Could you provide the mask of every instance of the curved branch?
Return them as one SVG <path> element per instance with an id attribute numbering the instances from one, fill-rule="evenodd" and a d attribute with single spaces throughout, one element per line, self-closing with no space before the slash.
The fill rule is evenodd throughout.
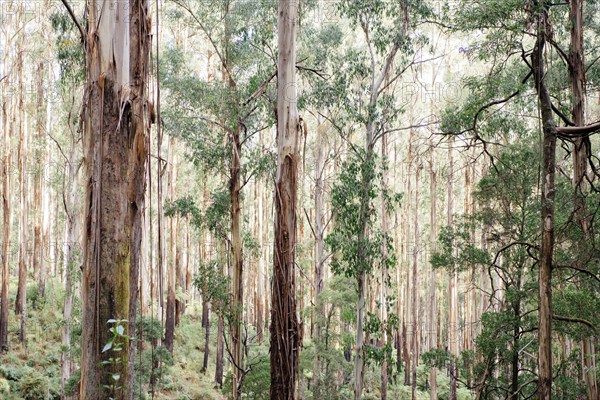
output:
<path id="1" fill-rule="evenodd" d="M 552 319 L 561 321 L 565 322 L 578 323 L 585 325 L 591 329 L 595 332 L 597 332 L 597 328 L 590 322 L 586 320 L 580 318 L 572 317 L 568 317 L 556 315 L 552 315 Z"/>
<path id="2" fill-rule="evenodd" d="M 563 269 L 570 269 L 587 274 L 588 275 L 595 279 L 596 281 L 600 282 L 600 277 L 597 276 L 597 275 L 590 271 L 586 269 L 570 265 L 558 265 L 554 267 L 556 268 Z"/>
<path id="3" fill-rule="evenodd" d="M 77 27 L 80 33 L 82 41 L 85 43 L 87 42 L 86 37 L 86 36 L 82 27 L 76 17 L 71 7 L 68 3 L 67 0 L 61 0 L 64 5 L 66 8 L 71 18 Z"/>

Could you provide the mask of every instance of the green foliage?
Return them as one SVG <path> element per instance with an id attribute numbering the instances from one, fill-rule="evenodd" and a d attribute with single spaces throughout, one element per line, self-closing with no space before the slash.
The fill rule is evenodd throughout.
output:
<path id="1" fill-rule="evenodd" d="M 223 260 L 212 260 L 207 262 L 200 261 L 198 271 L 193 282 L 194 286 L 201 292 L 203 299 L 211 304 L 215 312 L 219 314 L 226 313 L 229 309 L 229 278 L 223 272 Z"/>
<path id="2" fill-rule="evenodd" d="M 125 387 L 120 383 L 121 379 L 121 375 L 117 372 L 120 370 L 119 364 L 125 364 L 128 362 L 119 355 L 123 352 L 128 353 L 128 342 L 133 339 L 125 333 L 125 329 L 127 320 L 110 319 L 106 322 L 110 325 L 109 331 L 112 335 L 101 351 L 103 353 L 110 351 L 115 355 L 100 363 L 102 365 L 109 366 L 108 374 L 112 383 L 109 385 L 102 385 L 102 388 L 111 393 L 111 400 L 118 391 L 125 389 Z M 114 370 L 110 371 L 111 367 Z"/>
<path id="3" fill-rule="evenodd" d="M 81 369 L 76 369 L 65 384 L 64 390 L 66 395 L 70 396 L 75 394 L 77 391 L 79 387 L 81 375 Z"/>
<path id="4" fill-rule="evenodd" d="M 60 12 L 56 12 L 50 15 L 50 20 L 52 28 L 56 34 L 56 40 L 55 47 L 57 51 L 56 55 L 59 62 L 61 74 L 61 82 L 67 87 L 82 83 L 84 78 L 84 68 L 79 67 L 84 64 L 84 53 L 80 41 L 81 41 L 79 32 L 68 12 L 64 9 L 60 7 Z"/>
<path id="5" fill-rule="evenodd" d="M 19 380 L 18 385 L 18 391 L 22 399 L 27 400 L 46 400 L 50 395 L 50 390 L 48 378 L 32 368 L 26 368 Z"/>
<path id="6" fill-rule="evenodd" d="M 173 217 L 179 215 L 185 218 L 189 217 L 191 220 L 191 224 L 195 226 L 200 226 L 202 217 L 200 211 L 196 205 L 194 199 L 190 196 L 186 196 L 172 201 L 167 201 L 164 207 L 164 215 L 167 217 Z"/>
<path id="7" fill-rule="evenodd" d="M 387 233 L 377 229 L 374 225 L 376 214 L 373 202 L 380 194 L 381 173 L 377 172 L 374 157 L 366 158 L 366 154 L 360 150 L 356 151 L 344 163 L 338 178 L 331 191 L 331 200 L 334 217 L 334 227 L 326 239 L 326 243 L 339 257 L 334 258 L 331 263 L 332 270 L 337 274 L 342 274 L 348 277 L 356 277 L 362 272 L 370 273 L 373 269 L 386 265 L 389 269 L 396 264 L 393 256 L 383 257 L 381 250 L 384 245 L 388 248 L 388 254 L 393 255 L 394 253 L 390 238 Z M 363 235 L 363 229 L 369 225 L 370 235 Z"/>
<path id="8" fill-rule="evenodd" d="M 40 296 L 38 283 L 27 284 L 27 294 L 26 299 L 30 307 L 37 310 L 41 310 L 44 306 L 45 298 L 42 296 Z"/>
<path id="9" fill-rule="evenodd" d="M 259 353 L 253 357 L 253 365 L 251 371 L 245 376 L 242 393 L 245 398 L 255 400 L 265 400 L 269 399 L 269 392 L 271 384 L 269 351 L 267 347 L 262 347 L 253 351 Z"/>

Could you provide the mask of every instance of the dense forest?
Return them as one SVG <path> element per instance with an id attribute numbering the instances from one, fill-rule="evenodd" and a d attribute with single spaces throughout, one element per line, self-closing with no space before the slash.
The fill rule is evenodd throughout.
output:
<path id="1" fill-rule="evenodd" d="M 0 398 L 8 400 L 261 399 L 600 400 L 600 0 L 0 0 L 0 201 Z"/>

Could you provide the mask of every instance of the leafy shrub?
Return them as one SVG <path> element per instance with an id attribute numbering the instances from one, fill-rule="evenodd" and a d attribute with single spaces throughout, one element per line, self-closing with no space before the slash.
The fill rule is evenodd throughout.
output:
<path id="1" fill-rule="evenodd" d="M 18 390 L 23 400 L 46 400 L 49 396 L 49 385 L 48 378 L 42 375 L 42 374 L 31 368 L 26 368 L 21 379 L 18 383 Z"/>

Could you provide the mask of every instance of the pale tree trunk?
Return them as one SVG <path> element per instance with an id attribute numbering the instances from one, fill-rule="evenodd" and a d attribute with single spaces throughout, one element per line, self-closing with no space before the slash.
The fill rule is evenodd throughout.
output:
<path id="1" fill-rule="evenodd" d="M 45 291 L 45 282 L 42 281 L 42 277 L 40 269 L 43 262 L 42 256 L 43 246 L 41 224 L 40 214 L 42 202 L 41 203 L 42 194 L 43 170 L 36 172 L 33 178 L 34 203 L 33 207 L 35 214 L 34 223 L 34 241 L 33 258 L 32 262 L 33 268 L 34 280 L 39 283 L 39 293 L 43 298 Z M 37 165 L 46 165 L 45 155 L 43 127 L 45 110 L 43 109 L 44 95 L 43 85 L 44 73 L 44 64 L 40 61 L 37 71 L 38 78 L 37 87 L 36 124 L 34 145 L 33 148 L 35 152 L 34 159 Z"/>
<path id="2" fill-rule="evenodd" d="M 573 102 L 572 111 L 572 119 L 575 126 L 585 126 L 585 73 L 583 31 L 583 0 L 571 0 L 569 17 L 571 29 L 570 35 L 569 72 Z M 574 138 L 573 160 L 574 164 L 573 184 L 575 188 L 575 202 L 577 220 L 582 229 L 585 241 L 589 242 L 591 238 L 591 226 L 590 219 L 587 214 L 584 191 L 586 187 L 587 161 L 590 145 L 589 138 Z M 588 398 L 595 399 L 599 397 L 597 380 L 594 367 L 595 361 L 595 354 L 591 351 L 593 347 L 591 338 L 583 338 L 582 353 L 584 379 L 587 388 Z"/>
<path id="3" fill-rule="evenodd" d="M 394 211 L 394 248 L 397 261 L 395 266 L 396 280 L 396 314 L 399 319 L 402 317 L 402 312 L 401 305 L 402 301 L 401 282 L 401 257 L 402 257 L 400 239 L 400 220 L 397 207 Z M 402 358 L 401 335 L 400 327 L 398 326 L 396 330 L 394 339 L 396 350 L 396 373 L 399 373 L 402 365 Z M 398 179 L 398 144 L 394 145 L 393 181 L 395 185 L 397 185 Z"/>
<path id="4" fill-rule="evenodd" d="M 457 312 L 456 308 L 458 307 L 456 294 L 457 290 L 456 285 L 457 273 L 452 271 L 449 274 L 448 312 L 449 313 L 448 324 L 448 335 L 449 341 L 448 346 L 448 350 L 453 357 L 458 356 L 458 350 L 456 332 Z M 453 228 L 453 219 L 454 207 L 453 200 L 454 196 L 453 189 L 453 171 L 454 167 L 453 148 L 453 138 L 449 141 L 448 154 L 448 167 L 447 186 L 448 190 L 447 201 L 447 225 Z M 449 366 L 450 380 L 450 391 L 449 400 L 456 400 L 457 392 L 457 384 L 456 380 L 457 370 L 455 362 L 451 361 Z"/>
<path id="5" fill-rule="evenodd" d="M 182 300 L 177 297 L 177 291 L 179 290 L 181 294 L 185 291 L 184 284 L 182 280 L 181 257 L 181 250 L 179 244 L 179 232 L 182 228 L 181 227 L 181 220 L 179 212 L 175 218 L 175 241 L 174 254 L 175 276 L 175 291 L 176 295 L 175 300 L 175 326 L 179 326 L 181 315 L 183 312 L 184 304 Z"/>
<path id="6" fill-rule="evenodd" d="M 420 173 L 422 166 L 419 164 L 415 166 L 415 183 L 414 212 L 414 221 L 413 225 L 414 233 L 413 263 L 412 280 L 412 341 L 411 345 L 412 357 L 412 400 L 416 399 L 417 373 L 417 369 L 419 354 L 419 326 L 420 322 L 419 315 L 419 299 L 418 294 L 419 290 L 418 273 L 419 236 L 420 236 L 418 220 L 419 200 L 419 185 Z"/>
<path id="7" fill-rule="evenodd" d="M 277 94 L 277 138 L 278 154 L 275 191 L 274 257 L 273 263 L 272 298 L 270 336 L 271 381 L 270 394 L 271 400 L 290 400 L 295 398 L 296 377 L 298 370 L 298 358 L 301 341 L 300 323 L 296 308 L 295 263 L 298 150 L 301 134 L 301 123 L 296 104 L 297 94 L 295 69 L 296 63 L 296 38 L 297 10 L 296 3 L 289 0 L 278 0 L 278 45 Z"/>
<path id="8" fill-rule="evenodd" d="M 13 127 L 9 121 L 12 102 L 8 100 L 2 102 L 2 130 L 3 134 L 2 151 L 2 198 L 3 220 L 2 233 L 3 231 L 2 250 L 2 279 L 0 295 L 0 351 L 4 353 L 8 350 L 8 326 L 9 308 L 8 304 L 9 298 L 9 282 L 10 252 L 9 239 L 11 236 L 11 222 L 12 210 L 11 208 L 12 192 L 10 187 L 11 183 L 11 164 L 12 160 L 11 153 L 11 143 Z M 7 22 L 5 28 L 6 35 L 3 40 L 5 45 L 2 66 L 2 72 L 0 75 L 4 76 L 9 72 L 5 69 L 9 62 L 9 47 L 10 28 L 12 25 L 12 3 L 7 3 L 5 9 L 8 13 Z M 7 95 L 7 85 L 0 85 L 2 88 L 2 99 L 10 99 Z"/>
<path id="9" fill-rule="evenodd" d="M 537 41 L 532 54 L 532 66 L 541 112 L 543 132 L 543 153 L 542 172 L 541 219 L 542 231 L 539 272 L 539 311 L 538 334 L 538 385 L 537 396 L 539 400 L 552 400 L 552 330 L 551 326 L 552 314 L 552 269 L 554 245 L 554 209 L 557 131 L 554 124 L 551 99 L 544 81 L 544 50 L 546 30 L 549 26 L 547 11 L 543 9 L 538 16 L 539 24 Z"/>
<path id="10" fill-rule="evenodd" d="M 190 260 L 192 256 L 192 249 L 190 241 L 190 216 L 188 215 L 186 221 L 186 225 L 185 250 L 186 248 L 185 257 L 185 275 L 184 280 L 185 282 L 184 287 L 186 295 L 186 301 L 185 306 L 191 303 L 192 299 L 191 295 L 193 291 L 192 282 L 192 272 L 190 268 Z"/>
<path id="11" fill-rule="evenodd" d="M 321 398 L 321 360 L 320 353 L 324 347 L 321 341 L 322 320 L 324 316 L 324 303 L 319 298 L 324 286 L 323 276 L 324 258 L 324 175 L 325 171 L 324 152 L 324 146 L 326 142 L 326 136 L 327 127 L 319 116 L 317 128 L 317 135 L 314 152 L 315 156 L 315 165 L 314 220 L 314 227 L 315 243 L 314 252 L 315 256 L 314 260 L 315 264 L 314 277 L 314 294 L 313 301 L 314 305 L 313 318 L 313 330 L 312 334 L 316 349 L 314 359 L 313 372 L 314 398 Z"/>
<path id="12" fill-rule="evenodd" d="M 216 363 L 215 374 L 215 382 L 218 387 L 221 388 L 223 384 L 223 369 L 224 339 L 225 329 L 224 324 L 223 311 L 218 313 L 218 326 L 217 339 L 216 358 L 215 365 Z M 225 246 L 221 242 L 219 245 L 219 254 L 226 254 Z M 225 273 L 225 268 L 223 266 L 222 271 L 223 276 Z"/>
<path id="13" fill-rule="evenodd" d="M 265 279 L 264 272 L 266 264 L 264 258 L 264 254 L 265 238 L 263 234 L 264 225 L 263 216 L 263 192 L 264 182 L 258 181 L 255 188 L 255 197 L 257 202 L 256 215 L 256 237 L 259 243 L 260 253 L 257 260 L 256 287 L 256 320 L 257 340 L 258 344 L 263 342 L 264 334 L 264 322 L 265 318 L 264 309 L 264 285 L 263 280 Z M 259 146 L 262 146 L 263 141 L 262 132 L 259 135 Z"/>
<path id="14" fill-rule="evenodd" d="M 119 400 L 131 399 L 133 395 L 133 365 L 135 342 L 124 339 L 124 349 L 117 353 L 122 363 L 110 362 L 109 358 L 118 356 L 113 351 L 101 352 L 112 336 L 107 323 L 110 319 L 127 320 L 125 335 L 135 336 L 135 326 L 141 232 L 141 217 L 144 207 L 146 149 L 147 105 L 145 88 L 148 74 L 149 28 L 147 0 L 126 0 L 113 7 L 94 0 L 90 0 L 87 9 L 87 26 L 95 29 L 86 36 L 90 42 L 86 44 L 87 62 L 83 120 L 84 129 L 85 189 L 83 240 L 82 314 L 82 348 L 80 392 L 80 400 L 98 400 L 112 397 Z M 103 385 L 120 385 L 117 390 L 104 390 Z M 111 375 L 119 375 L 117 382 Z"/>
<path id="15" fill-rule="evenodd" d="M 67 182 L 65 186 L 69 188 L 69 192 L 63 204 L 66 216 L 64 234 L 65 241 L 63 245 L 64 256 L 63 263 L 65 274 L 65 295 L 63 309 L 63 318 L 65 322 L 62 333 L 62 346 L 64 350 L 61 353 L 61 391 L 64 396 L 64 391 L 65 385 L 71 376 L 73 368 L 73 362 L 71 346 L 73 296 L 73 278 L 79 270 L 80 263 L 81 259 L 79 251 L 79 235 L 81 227 L 81 220 L 80 207 L 81 201 L 78 174 L 81 165 L 80 144 L 79 140 L 72 138 L 72 146 L 67 165 Z"/>
<path id="16" fill-rule="evenodd" d="M 19 146 L 18 150 L 19 176 L 20 209 L 19 220 L 19 248 L 18 289 L 16 299 L 16 314 L 20 316 L 20 325 L 19 338 L 20 342 L 26 345 L 26 331 L 25 333 L 27 315 L 26 298 L 28 255 L 27 247 L 28 243 L 28 216 L 27 191 L 28 187 L 27 172 L 28 132 L 27 120 L 24 112 L 25 103 L 24 105 L 23 67 L 22 53 L 20 50 L 17 55 L 17 65 L 19 77 L 19 97 L 18 101 L 19 117 Z"/>
<path id="17" fill-rule="evenodd" d="M 364 324 L 367 282 L 367 277 L 365 266 L 360 264 L 367 260 L 367 250 L 364 245 L 368 234 L 370 200 L 369 195 L 375 176 L 375 167 L 371 165 L 374 159 L 374 148 L 376 139 L 375 126 L 375 121 L 372 115 L 365 124 L 365 154 L 361 174 L 360 190 L 359 231 L 357 239 L 358 244 L 357 255 L 359 263 L 357 277 L 358 298 L 356 312 L 357 317 L 356 330 L 356 342 L 354 372 L 354 400 L 361 400 L 364 381 L 364 370 L 365 358 L 364 346 L 365 342 L 364 331 Z M 385 63 L 381 71 L 371 70 L 372 77 L 370 91 L 369 107 L 375 109 L 379 96 L 380 89 L 391 67 L 399 47 L 399 43 L 395 43 L 386 58 Z M 364 31 L 366 35 L 368 39 L 368 31 Z"/>
<path id="18" fill-rule="evenodd" d="M 408 331 L 411 325 L 409 317 L 410 301 L 410 285 L 411 287 L 410 274 L 411 270 L 410 265 L 410 256 L 413 249 L 411 245 L 411 232 L 410 228 L 411 210 L 412 201 L 407 201 L 404 208 L 403 229 L 403 234 L 405 243 L 403 247 L 403 260 L 406 260 L 405 280 L 403 296 L 402 335 L 402 348 L 403 360 L 405 365 L 404 372 L 404 385 L 412 387 L 411 380 L 411 359 L 409 351 L 408 339 Z M 408 163 L 404 172 L 404 180 L 406 183 L 406 195 L 410 200 L 412 197 L 412 173 L 414 158 L 413 153 L 414 131 L 410 130 L 407 159 Z"/>
<path id="19" fill-rule="evenodd" d="M 437 207 L 437 174 L 434 167 L 434 153 L 433 140 L 430 140 L 429 163 L 430 195 L 430 227 L 429 238 L 430 246 L 434 246 L 437 240 L 437 223 L 436 219 Z M 436 283 L 437 280 L 436 271 L 430 266 L 429 295 L 428 301 L 429 309 L 428 332 L 428 345 L 430 351 L 437 347 L 436 339 L 437 323 Z M 437 367 L 432 367 L 430 373 L 429 381 L 430 387 L 430 400 L 437 400 Z"/>
<path id="20" fill-rule="evenodd" d="M 380 305 L 381 311 L 382 333 L 381 347 L 385 349 L 387 342 L 387 293 L 388 271 L 386 262 L 384 262 L 381 274 L 381 282 Z M 387 400 L 388 372 L 388 357 L 386 352 L 381 367 L 381 400 Z M 386 201 L 384 196 L 381 197 L 381 231 L 386 235 L 388 231 L 388 214 Z M 382 160 L 387 163 L 387 137 L 385 134 L 382 138 L 381 150 Z M 382 255 L 384 260 L 388 259 L 387 243 L 383 243 L 382 248 Z M 384 172 L 382 187 L 383 191 L 387 190 L 388 182 L 387 173 Z"/>

